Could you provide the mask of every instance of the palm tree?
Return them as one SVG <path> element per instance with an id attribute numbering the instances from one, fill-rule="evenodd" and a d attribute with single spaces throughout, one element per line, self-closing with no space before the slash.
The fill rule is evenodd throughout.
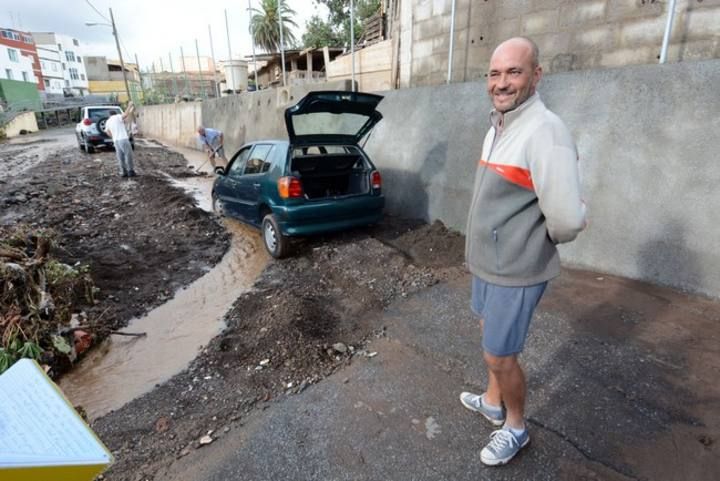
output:
<path id="1" fill-rule="evenodd" d="M 261 5 L 259 9 L 255 8 L 252 9 L 253 15 L 251 19 L 251 24 L 254 43 L 268 52 L 275 52 L 280 50 L 280 34 L 278 18 L 278 4 L 279 0 L 261 0 Z M 280 8 L 283 28 L 283 38 L 285 47 L 294 45 L 296 40 L 290 26 L 297 27 L 296 22 L 291 18 L 297 14 L 283 2 Z"/>

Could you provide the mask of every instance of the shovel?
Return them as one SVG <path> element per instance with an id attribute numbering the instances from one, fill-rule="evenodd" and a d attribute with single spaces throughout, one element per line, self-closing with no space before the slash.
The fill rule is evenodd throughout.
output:
<path id="1" fill-rule="evenodd" d="M 199 173 L 200 169 L 206 165 L 211 158 L 215 158 L 217 153 L 222 146 L 218 146 L 217 148 L 212 149 L 212 152 L 204 162 L 199 167 L 195 169 L 195 173 Z"/>

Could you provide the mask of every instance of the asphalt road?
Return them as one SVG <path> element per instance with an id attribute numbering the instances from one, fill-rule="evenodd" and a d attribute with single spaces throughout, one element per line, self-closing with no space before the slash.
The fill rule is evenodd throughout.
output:
<path id="1" fill-rule="evenodd" d="M 297 395 L 273 401 L 218 440 L 176 461 L 159 479 L 168 480 L 458 480 L 717 480 L 720 476 L 720 389 L 717 384 L 720 372 L 720 303 L 658 287 L 582 271 L 568 271 L 551 285 L 537 312 L 523 359 L 529 380 L 528 417 L 532 443 L 506 467 L 488 468 L 480 464 L 479 453 L 492 429 L 481 417 L 461 407 L 457 397 L 462 390 L 481 391 L 486 379 L 481 357 L 479 328 L 468 308 L 469 277 L 440 284 L 391 305 L 383 314 L 386 334 L 372 342 L 368 349 L 379 353 L 373 358 L 357 356 L 351 365 Z"/>

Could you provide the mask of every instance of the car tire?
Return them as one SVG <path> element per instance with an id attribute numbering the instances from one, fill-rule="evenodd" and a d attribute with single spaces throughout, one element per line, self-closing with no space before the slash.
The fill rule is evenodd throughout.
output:
<path id="1" fill-rule="evenodd" d="M 220 199 L 213 192 L 212 197 L 212 209 L 215 214 L 221 217 L 226 217 L 226 213 L 224 205 L 224 202 Z"/>
<path id="2" fill-rule="evenodd" d="M 263 243 L 267 251 L 273 258 L 280 259 L 286 257 L 290 251 L 290 241 L 288 237 L 283 235 L 280 229 L 274 214 L 268 214 L 263 218 L 262 225 L 262 235 Z"/>

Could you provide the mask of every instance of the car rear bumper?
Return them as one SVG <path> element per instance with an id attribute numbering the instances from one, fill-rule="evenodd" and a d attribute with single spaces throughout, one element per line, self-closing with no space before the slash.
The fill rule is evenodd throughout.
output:
<path id="1" fill-rule="evenodd" d="M 273 210 L 278 219 L 279 226 L 283 234 L 289 236 L 301 236 L 319 234 L 347 229 L 376 223 L 381 219 L 385 201 L 384 196 L 361 196 L 339 200 L 335 199 L 324 202 L 314 202 L 297 205 L 283 206 L 276 206 Z"/>

